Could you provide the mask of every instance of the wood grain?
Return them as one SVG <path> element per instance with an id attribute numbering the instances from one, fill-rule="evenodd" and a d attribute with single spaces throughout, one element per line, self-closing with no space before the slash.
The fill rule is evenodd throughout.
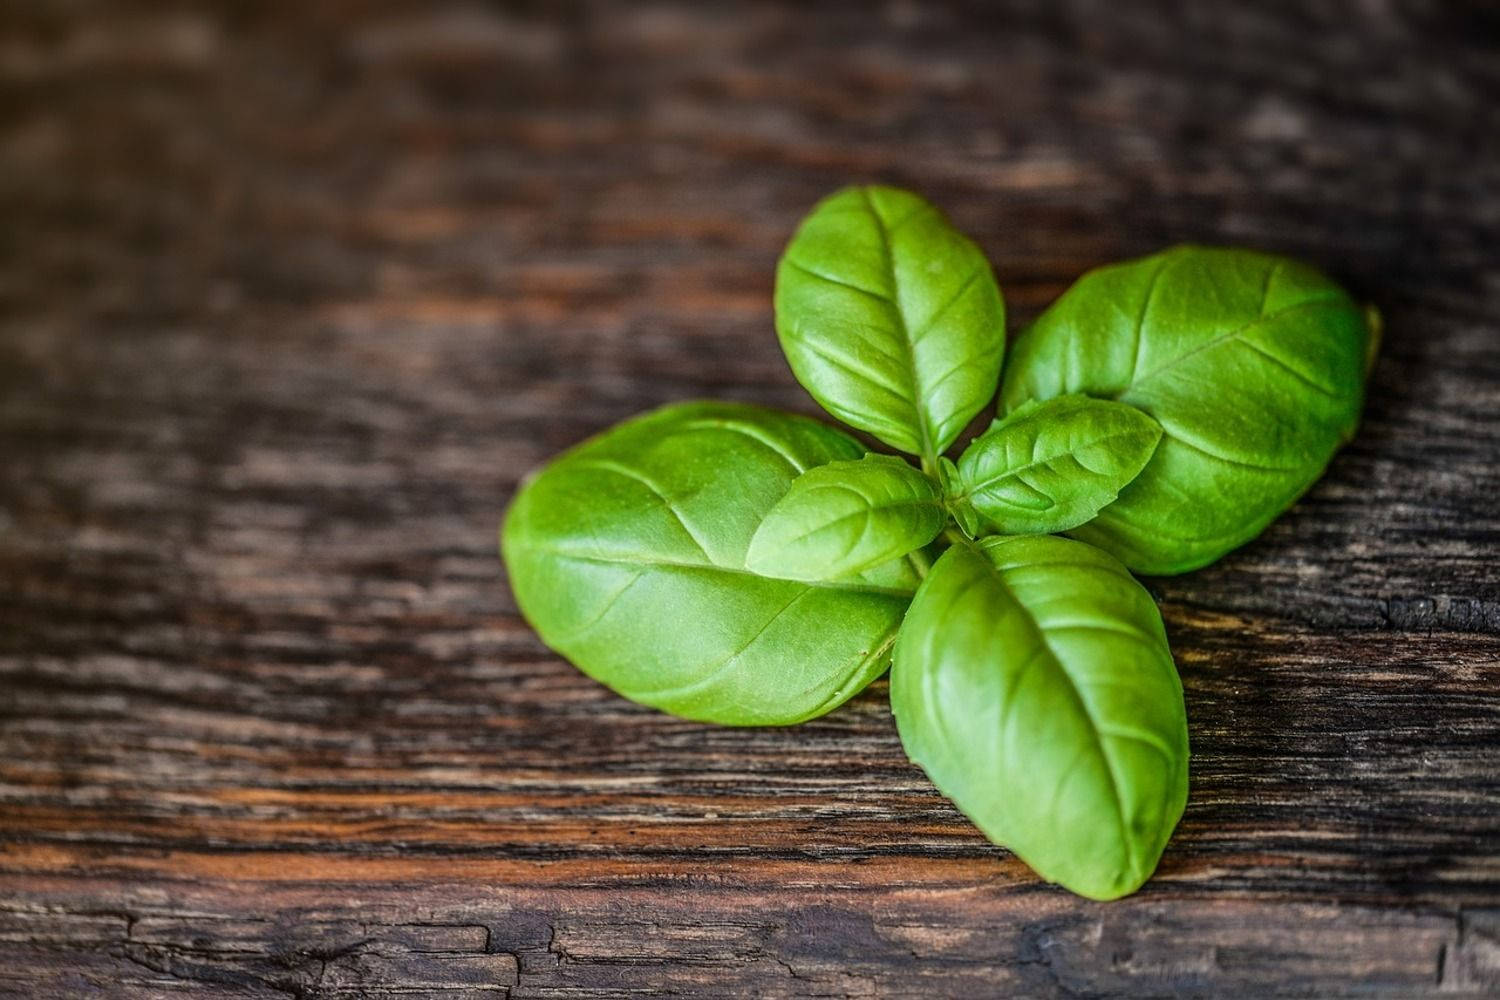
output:
<path id="1" fill-rule="evenodd" d="M 1016 3 L 998 17 L 940 5 L 661 5 L 131 4 L 78 1 L 8 9 L 0 49 L 0 995 L 334 997 L 1492 995 L 1500 989 L 1500 287 L 1499 21 L 1478 6 L 1405 3 L 1218 6 Z M 1153 581 L 1187 691 L 1193 758 L 1191 802 L 1155 879 L 1136 897 L 1101 906 L 1048 887 L 977 833 L 901 754 L 881 683 L 829 717 L 789 730 L 723 730 L 674 720 L 616 698 L 549 653 L 518 617 L 493 544 L 500 513 L 524 472 L 613 421 L 669 400 L 716 396 L 816 413 L 780 358 L 769 317 L 773 263 L 801 212 L 851 179 L 902 183 L 935 199 L 990 254 L 1018 328 L 1088 267 L 1184 240 L 1255 245 L 1307 257 L 1382 309 L 1387 331 L 1362 430 L 1313 491 L 1257 541 L 1203 572 Z"/>

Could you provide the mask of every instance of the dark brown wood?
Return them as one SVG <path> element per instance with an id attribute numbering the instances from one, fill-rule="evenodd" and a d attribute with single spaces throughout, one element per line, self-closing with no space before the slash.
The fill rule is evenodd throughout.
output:
<path id="1" fill-rule="evenodd" d="M 817 996 L 1482 995 L 1500 990 L 1500 146 L 1500 22 L 1480 4 L 1018 4 L 1000 17 L 927 4 L 769 5 L 136 5 L 83 1 L 10 5 L 0 53 L 0 994 L 21 996 L 388 997 Z M 1201 573 L 1154 581 L 1186 687 L 1194 754 L 1190 806 L 1154 880 L 1127 901 L 1095 905 L 1045 885 L 964 822 L 901 754 L 881 683 L 829 717 L 790 730 L 724 730 L 671 719 L 616 698 L 549 653 L 517 616 L 493 542 L 500 513 L 524 471 L 609 423 L 661 402 L 708 395 L 816 412 L 781 360 L 769 321 L 773 261 L 798 218 L 820 194 L 866 178 L 911 185 L 939 202 L 991 255 L 1019 328 L 1086 267 L 1186 240 L 1250 244 L 1306 256 L 1381 308 L 1388 328 L 1362 431 L 1309 496 L 1254 543 Z"/>

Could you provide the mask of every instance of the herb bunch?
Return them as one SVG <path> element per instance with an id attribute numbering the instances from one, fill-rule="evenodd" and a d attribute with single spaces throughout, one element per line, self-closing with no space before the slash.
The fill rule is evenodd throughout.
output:
<path id="1" fill-rule="evenodd" d="M 501 528 L 502 551 L 520 608 L 548 645 L 621 695 L 687 718 L 730 725 L 786 725 L 833 710 L 890 667 L 891 706 L 907 753 L 991 840 L 1012 850 L 1046 879 L 1098 900 L 1133 893 L 1153 871 L 1186 803 L 1189 747 L 1183 694 L 1157 606 L 1131 573 L 1173 574 L 1204 566 L 1254 537 L 1312 484 L 1356 426 L 1377 332 L 1352 298 L 1318 271 L 1283 257 L 1245 250 L 1186 246 L 1086 273 L 1015 342 L 1007 367 L 1004 299 L 983 253 L 922 198 L 890 187 L 849 187 L 824 200 L 808 215 L 780 259 L 775 290 L 776 331 L 796 378 L 828 413 L 916 461 L 871 452 L 847 434 L 806 418 L 736 403 L 673 404 L 628 421 L 566 452 L 523 485 Z M 998 418 L 953 460 L 948 454 L 963 430 L 998 394 Z"/>

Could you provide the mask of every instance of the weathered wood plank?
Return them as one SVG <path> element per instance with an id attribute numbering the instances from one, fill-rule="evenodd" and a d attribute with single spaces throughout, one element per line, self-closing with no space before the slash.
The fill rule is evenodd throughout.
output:
<path id="1" fill-rule="evenodd" d="M 1190 901 L 1157 893 L 1112 906 L 1080 902 L 1025 886 L 1002 889 L 932 876 L 919 887 L 892 888 L 889 868 L 829 881 L 807 866 L 774 866 L 769 879 L 759 869 L 598 879 L 566 888 L 567 908 L 557 906 L 558 891 L 494 881 L 464 884 L 461 903 L 454 884 L 390 884 L 287 880 L 241 886 L 243 900 L 228 908 L 206 904 L 202 889 L 136 880 L 110 885 L 134 912 L 103 930 L 79 930 L 61 940 L 54 929 L 70 921 L 93 928 L 100 918 L 70 911 L 72 893 L 33 882 L 34 911 L 6 914 L 11 934 L 37 928 L 36 954 L 69 948 L 146 982 L 181 982 L 278 994 L 336 995 L 359 988 L 376 997 L 414 989 L 552 997 L 617 995 L 622 992 L 790 995 L 1140 995 L 1245 991 L 1276 982 L 1319 996 L 1385 990 L 1407 996 L 1436 991 L 1460 995 L 1493 985 L 1493 940 L 1483 937 L 1490 911 L 1473 916 L 1232 897 Z M 422 912 L 424 925 L 399 922 Z M 245 909 L 275 916 L 245 919 Z"/>
<path id="2" fill-rule="evenodd" d="M 82 1 L 7 10 L 0 57 L 0 994 L 21 996 L 432 997 L 677 995 L 1487 995 L 1500 987 L 1500 350 L 1500 131 L 1500 24 L 1480 7 L 1418 3 L 1300 6 L 1017 4 L 994 20 L 944 5 L 696 5 L 179 7 Z M 525 471 L 619 418 L 666 401 L 712 395 L 816 412 L 781 360 L 769 322 L 773 261 L 802 211 L 827 190 L 859 178 L 909 184 L 941 203 L 990 255 L 1019 328 L 1087 267 L 1183 240 L 1248 243 L 1307 257 L 1382 309 L 1388 330 L 1361 432 L 1314 490 L 1260 539 L 1206 571 L 1148 583 L 1160 600 L 1187 692 L 1193 753 L 1191 802 L 1156 879 L 1132 899 L 1101 907 L 1048 888 L 969 826 L 903 758 L 880 684 L 831 716 L 791 730 L 733 731 L 679 722 L 619 700 L 552 656 L 518 618 L 494 546 L 499 513 Z"/>

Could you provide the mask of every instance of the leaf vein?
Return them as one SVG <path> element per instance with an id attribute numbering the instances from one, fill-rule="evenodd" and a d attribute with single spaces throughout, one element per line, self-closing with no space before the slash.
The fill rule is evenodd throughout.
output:
<path id="1" fill-rule="evenodd" d="M 758 630 L 736 649 L 717 662 L 701 668 L 709 672 L 686 684 L 671 688 L 649 690 L 638 692 L 637 696 L 644 700 L 656 700 L 675 699 L 710 686 L 731 669 L 750 649 L 771 626 L 785 614 L 798 602 L 810 594 L 812 590 L 804 590 L 795 594 L 764 623 Z"/>
<path id="2" fill-rule="evenodd" d="M 920 343 L 927 334 L 956 302 L 962 297 L 981 275 L 982 271 L 981 266 L 976 266 L 949 299 L 925 321 L 921 329 L 912 334 L 911 340 L 914 347 Z"/>
<path id="3" fill-rule="evenodd" d="M 863 369 L 857 359 L 853 359 L 830 350 L 827 344 L 815 338 L 809 339 L 798 336 L 798 342 L 813 354 L 853 376 L 869 383 L 879 390 L 889 393 L 904 405 L 915 410 L 915 401 L 899 387 Z"/>
<path id="4" fill-rule="evenodd" d="M 866 288 L 845 278 L 814 269 L 788 256 L 785 263 L 807 275 L 820 280 L 855 292 L 874 300 L 887 310 L 893 309 L 894 304 L 888 296 L 879 292 Z"/>
<path id="5" fill-rule="evenodd" d="M 762 432 L 736 420 L 713 421 L 700 419 L 691 421 L 683 426 L 689 429 L 716 429 L 728 431 L 758 443 L 782 459 L 799 475 L 808 468 L 790 452 L 772 438 Z"/>
<path id="6" fill-rule="evenodd" d="M 579 458 L 579 464 L 609 471 L 645 486 L 674 517 L 684 532 L 709 562 L 713 561 L 705 545 L 697 533 L 691 528 L 686 519 L 675 503 L 653 480 L 622 464 L 608 459 L 588 458 Z"/>
<path id="7" fill-rule="evenodd" d="M 1327 294 L 1308 299 L 1270 314 L 1263 314 L 1239 327 L 1218 335 L 1138 378 L 1133 377 L 1124 390 L 1117 394 L 1114 398 L 1121 401 L 1138 390 L 1145 383 L 1167 372 L 1184 364 L 1197 355 L 1230 341 L 1241 340 L 1241 335 L 1258 325 L 1276 320 L 1305 309 L 1338 304 L 1343 298 L 1337 294 Z"/>

